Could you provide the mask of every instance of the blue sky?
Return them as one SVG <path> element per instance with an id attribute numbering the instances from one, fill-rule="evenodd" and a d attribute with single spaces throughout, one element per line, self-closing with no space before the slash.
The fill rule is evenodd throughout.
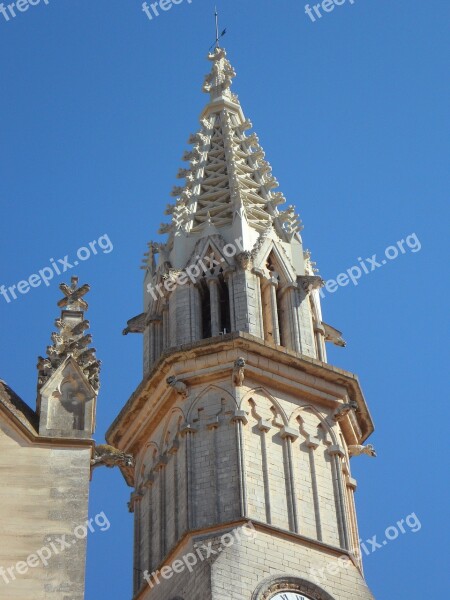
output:
<path id="1" fill-rule="evenodd" d="M 333 278 L 375 253 L 381 259 L 386 248 L 415 233 L 422 249 L 403 253 L 351 284 L 327 295 L 323 302 L 324 320 L 344 331 L 347 349 L 330 349 L 329 361 L 358 374 L 377 427 L 370 441 L 377 447 L 378 459 L 354 458 L 351 466 L 359 485 L 357 500 L 361 538 L 382 537 L 386 528 L 415 511 L 423 527 L 405 533 L 365 559 L 365 574 L 377 600 L 432 598 L 447 594 L 448 474 L 447 448 L 448 396 L 444 378 L 446 370 L 449 290 L 447 274 L 448 212 L 448 25 L 450 6 L 447 0 L 357 0 L 343 4 L 313 23 L 299 0 L 218 0 L 228 55 L 238 74 L 234 86 L 289 204 L 295 204 L 305 225 L 303 237 L 325 279 Z M 75 273 L 91 285 L 89 317 L 97 353 L 103 362 L 96 437 L 98 441 L 141 379 L 141 337 L 120 335 L 128 318 L 141 312 L 142 276 L 139 265 L 148 241 L 156 235 L 190 133 L 197 131 L 198 116 L 206 100 L 200 89 L 209 65 L 205 58 L 214 37 L 213 1 L 186 1 L 150 21 L 141 10 L 140 0 L 51 0 L 43 2 L 7 22 L 0 13 L 0 37 L 2 93 L 0 97 L 0 196 L 1 200 L 0 283 L 9 286 L 21 280 L 106 234 L 115 249 L 92 257 L 74 269 L 8 303 L 0 295 L 1 376 L 34 407 L 37 356 L 45 351 L 57 312 L 58 284 Z M 91 489 L 91 515 L 104 511 L 112 524 L 108 532 L 97 532 L 89 538 L 86 600 L 107 596 L 112 600 L 131 598 L 132 521 L 126 506 L 130 491 L 117 470 L 97 470 Z"/>

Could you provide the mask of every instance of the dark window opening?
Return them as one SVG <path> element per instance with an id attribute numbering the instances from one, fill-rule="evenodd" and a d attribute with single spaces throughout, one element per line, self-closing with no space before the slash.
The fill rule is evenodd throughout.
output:
<path id="1" fill-rule="evenodd" d="M 219 311 L 220 319 L 220 331 L 226 333 L 230 333 L 231 331 L 230 302 L 229 295 L 229 290 L 228 285 L 224 278 L 222 274 L 220 274 L 218 280 Z"/>
<path id="2" fill-rule="evenodd" d="M 211 310 L 210 293 L 208 285 L 206 280 L 204 277 L 200 280 L 199 290 L 200 294 L 201 308 L 202 339 L 211 337 Z"/>

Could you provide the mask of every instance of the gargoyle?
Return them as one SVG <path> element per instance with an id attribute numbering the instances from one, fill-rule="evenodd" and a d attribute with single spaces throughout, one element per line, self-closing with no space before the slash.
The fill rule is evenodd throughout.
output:
<path id="1" fill-rule="evenodd" d="M 127 321 L 127 326 L 122 332 L 123 335 L 127 335 L 130 333 L 143 333 L 145 330 L 145 322 L 146 314 L 142 313 Z"/>
<path id="2" fill-rule="evenodd" d="M 333 419 L 335 422 L 339 422 L 353 410 L 357 410 L 358 406 L 355 400 L 350 402 L 339 405 L 334 412 Z"/>
<path id="3" fill-rule="evenodd" d="M 246 363 L 244 358 L 240 357 L 235 361 L 234 365 L 232 377 L 233 383 L 236 387 L 240 387 L 243 385 L 245 376 L 245 369 Z"/>
<path id="4" fill-rule="evenodd" d="M 93 469 L 99 466 L 105 466 L 109 468 L 112 468 L 116 466 L 123 467 L 133 467 L 135 463 L 134 458 L 131 454 L 127 454 L 122 451 L 117 449 L 112 446 L 104 444 L 106 445 L 96 445 L 94 449 L 94 456 L 91 460 L 91 467 Z"/>
<path id="5" fill-rule="evenodd" d="M 359 456 L 365 454 L 371 457 L 376 457 L 377 455 L 373 445 L 369 444 L 365 446 L 363 445 L 352 445 L 348 446 L 349 455 L 352 457 L 353 456 Z"/>
<path id="6" fill-rule="evenodd" d="M 188 389 L 187 385 L 183 382 L 179 380 L 174 376 L 170 376 L 166 381 L 168 385 L 172 387 L 178 394 L 184 398 L 184 399 L 188 397 Z"/>

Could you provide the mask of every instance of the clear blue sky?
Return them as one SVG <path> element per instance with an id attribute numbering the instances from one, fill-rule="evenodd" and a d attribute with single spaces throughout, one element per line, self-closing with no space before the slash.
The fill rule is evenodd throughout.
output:
<path id="1" fill-rule="evenodd" d="M 233 87 L 253 124 L 288 202 L 295 204 L 304 223 L 303 239 L 326 280 L 357 264 L 357 257 L 382 256 L 385 248 L 415 232 L 422 250 L 409 251 L 360 279 L 358 286 L 344 286 L 323 300 L 324 320 L 342 330 L 349 347 L 330 351 L 330 362 L 359 374 L 377 428 L 372 440 L 379 458 L 353 458 L 352 467 L 359 484 L 357 499 L 361 537 L 383 536 L 384 529 L 415 511 L 423 527 L 416 534 L 409 531 L 365 559 L 366 576 L 377 600 L 439 598 L 448 593 L 448 543 L 448 386 L 444 379 L 448 364 L 448 244 L 448 26 L 450 11 L 449 0 L 357 0 L 344 4 L 314 23 L 305 14 L 301 0 L 218 0 L 229 58 L 239 74 Z M 151 22 L 141 10 L 141 0 L 49 0 L 8 21 L 0 15 L 1 82 L 0 113 L 0 195 L 1 199 L 0 284 L 12 285 L 48 265 L 50 258 L 61 258 L 107 233 L 115 249 L 82 262 L 76 271 L 82 281 L 91 283 L 89 318 L 99 358 L 104 362 L 98 408 L 98 442 L 141 378 L 141 337 L 120 335 L 128 318 L 141 312 L 142 272 L 138 268 L 148 240 L 155 238 L 190 133 L 197 131 L 197 118 L 206 99 L 199 89 L 210 64 L 204 59 L 214 38 L 213 2 L 198 0 L 178 5 Z M 91 490 L 91 515 L 104 510 L 112 524 L 109 531 L 89 537 L 87 599 L 123 600 L 131 596 L 132 521 L 126 506 L 130 491 L 117 470 L 97 470 Z M 37 356 L 45 351 L 57 312 L 58 284 L 75 272 L 71 271 L 8 304 L 0 295 L 1 376 L 34 407 Z"/>

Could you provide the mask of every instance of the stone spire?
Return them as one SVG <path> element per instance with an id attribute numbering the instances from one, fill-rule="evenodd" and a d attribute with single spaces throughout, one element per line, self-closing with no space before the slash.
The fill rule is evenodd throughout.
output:
<path id="1" fill-rule="evenodd" d="M 43 386 L 69 357 L 73 358 L 81 370 L 87 381 L 97 394 L 99 389 L 99 374 L 101 362 L 96 358 L 95 349 L 89 347 L 92 341 L 92 335 L 84 333 L 90 326 L 89 321 L 85 320 L 84 313 L 88 308 L 88 303 L 82 298 L 91 290 L 88 284 L 78 287 L 78 277 L 72 277 L 70 286 L 64 283 L 59 286 L 65 297 L 58 302 L 58 306 L 63 309 L 59 318 L 54 322 L 59 331 L 51 334 L 52 345 L 47 347 L 47 357 L 38 357 L 38 394 Z"/>
<path id="2" fill-rule="evenodd" d="M 172 216 L 171 224 L 162 224 L 159 233 L 170 233 L 172 238 L 178 232 L 201 233 L 204 228 L 212 225 L 220 229 L 234 224 L 235 235 L 242 235 L 248 227 L 259 233 L 272 226 L 282 241 L 289 242 L 301 229 L 298 218 L 292 205 L 281 211 L 277 207 L 286 201 L 280 192 L 273 191 L 279 186 L 277 180 L 273 177 L 270 164 L 265 160 L 265 154 L 255 133 L 246 134 L 253 124 L 245 118 L 237 96 L 231 90 L 231 84 L 235 74 L 223 48 L 216 48 L 208 57 L 212 64 L 211 72 L 206 76 L 202 91 L 210 95 L 210 99 L 200 118 L 201 129 L 187 140 L 194 147 L 182 157 L 188 164 L 188 168 L 179 169 L 178 178 L 186 180 L 184 185 L 174 187 L 172 194 L 176 199 L 175 204 L 169 205 L 166 213 Z"/>
<path id="3" fill-rule="evenodd" d="M 303 247 L 299 218 L 293 206 L 281 208 L 285 201 L 283 194 L 275 190 L 278 186 L 256 133 L 248 133 L 252 128 L 231 88 L 235 73 L 223 48 L 217 47 L 208 57 L 212 67 L 204 82 L 203 91 L 210 97 L 200 116 L 200 130 L 188 139 L 193 148 L 183 154 L 188 166 L 179 170 L 178 178 L 184 180 L 184 185 L 174 187 L 172 194 L 176 202 L 167 206 L 166 213 L 172 220 L 160 227 L 159 234 L 169 234 L 166 242 L 150 242 L 144 260 L 144 311 L 128 321 L 124 333 L 144 333 L 144 372 L 149 372 L 164 351 L 173 347 L 232 332 L 244 332 L 299 353 L 326 361 L 325 341 L 338 340 L 338 331 L 326 330 L 322 323 L 319 289 L 323 284 Z"/>

